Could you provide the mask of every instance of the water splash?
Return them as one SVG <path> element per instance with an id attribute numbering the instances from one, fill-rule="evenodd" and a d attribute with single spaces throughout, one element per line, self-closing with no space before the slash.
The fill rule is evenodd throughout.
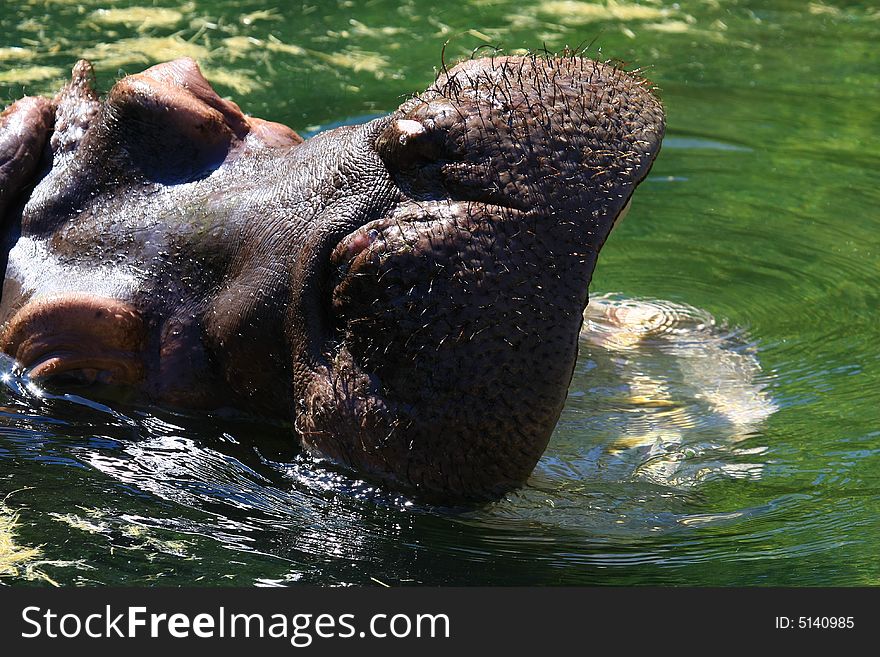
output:
<path id="1" fill-rule="evenodd" d="M 582 333 L 582 352 L 568 405 L 550 447 L 527 486 L 488 506 L 469 510 L 428 507 L 297 452 L 288 428 L 248 420 L 168 413 L 157 409 L 113 408 L 74 394 L 57 394 L 37 387 L 9 357 L 0 356 L 0 373 L 7 403 L 0 415 L 8 458 L 31 459 L 86 470 L 80 502 L 47 511 L 58 527 L 88 542 L 150 562 L 177 561 L 198 572 L 209 541 L 243 559 L 269 561 L 248 583 L 275 586 L 302 581 L 348 583 L 377 579 L 395 581 L 424 578 L 424 552 L 475 563 L 493 560 L 501 551 L 523 559 L 546 543 L 589 542 L 603 546 L 655 534 L 696 530 L 760 512 L 748 508 L 709 515 L 693 508 L 702 485 L 718 478 L 761 478 L 763 446 L 744 443 L 776 409 L 765 388 L 755 346 L 742 331 L 728 328 L 704 311 L 682 304 L 605 295 L 592 299 Z M 399 560 L 396 578 L 369 566 Z M 477 543 L 461 544 L 461 532 L 483 536 Z M 590 558 L 601 564 L 617 559 L 604 553 Z M 233 567 L 223 576 L 235 580 L 245 576 Z M 137 502 L 120 505 L 120 500 L 133 495 Z"/>

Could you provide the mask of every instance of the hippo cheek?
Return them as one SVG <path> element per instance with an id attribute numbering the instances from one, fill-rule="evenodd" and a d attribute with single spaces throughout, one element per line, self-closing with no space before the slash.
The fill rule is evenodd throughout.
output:
<path id="1" fill-rule="evenodd" d="M 70 294 L 38 298 L 29 302 L 16 313 L 0 333 L 0 349 L 14 356 L 32 380 L 45 384 L 103 384 L 117 388 L 125 388 L 137 386 L 144 378 L 145 325 L 138 311 L 129 304 L 112 298 L 82 294 Z"/>
<path id="2" fill-rule="evenodd" d="M 510 208 L 474 202 L 411 205 L 385 219 L 371 222 L 342 240 L 330 258 L 335 269 L 330 306 L 334 335 L 329 348 L 333 389 L 314 391 L 306 444 L 314 443 L 320 453 L 345 463 L 357 459 L 362 471 L 383 472 L 389 462 L 407 462 L 401 483 L 427 494 L 438 487 L 464 497 L 491 495 L 524 480 L 545 448 L 564 399 L 577 348 L 575 337 L 585 299 L 585 280 L 561 277 L 558 267 L 545 263 L 544 234 L 531 227 L 541 218 Z M 391 439 L 403 426 L 408 440 Z M 364 446 L 360 454 L 351 449 L 351 443 Z"/>

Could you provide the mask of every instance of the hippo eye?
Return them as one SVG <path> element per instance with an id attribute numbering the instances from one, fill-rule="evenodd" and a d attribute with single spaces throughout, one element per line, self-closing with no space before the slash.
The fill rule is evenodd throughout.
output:
<path id="1" fill-rule="evenodd" d="M 113 377 L 111 372 L 95 368 L 79 368 L 61 371 L 41 377 L 41 384 L 49 388 L 66 389 L 73 387 L 84 388 L 91 388 L 99 386 L 107 386 L 111 384 Z"/>

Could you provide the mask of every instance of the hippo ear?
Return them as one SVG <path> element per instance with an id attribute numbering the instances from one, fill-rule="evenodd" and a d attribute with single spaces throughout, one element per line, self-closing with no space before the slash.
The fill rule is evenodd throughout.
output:
<path id="1" fill-rule="evenodd" d="M 139 74 L 123 78 L 110 90 L 101 117 L 101 131 L 106 143 L 123 151 L 127 161 L 151 180 L 164 183 L 182 182 L 203 176 L 221 164 L 230 152 L 244 140 L 251 128 L 237 105 L 218 96 L 202 75 L 196 62 L 188 57 L 154 66 Z"/>
<path id="2" fill-rule="evenodd" d="M 56 95 L 54 102 L 56 109 L 54 130 L 50 142 L 51 149 L 57 165 L 59 158 L 63 159 L 75 152 L 98 113 L 100 102 L 95 89 L 95 75 L 91 63 L 85 60 L 79 60 L 73 68 L 70 82 Z"/>
<path id="3" fill-rule="evenodd" d="M 230 151 L 247 133 L 246 122 L 238 106 L 219 97 L 202 75 L 196 62 L 191 59 L 184 58 L 154 66 L 139 74 L 126 77 L 115 84 L 108 95 L 101 118 L 106 142 L 123 150 L 127 160 L 149 179 L 160 182 L 171 183 L 195 178 L 219 166 Z"/>
<path id="4" fill-rule="evenodd" d="M 51 100 L 41 97 L 26 97 L 17 101 L 0 114 L 0 228 L 5 222 L 5 215 L 7 207 L 33 185 L 40 168 L 39 164 L 47 140 L 53 130 L 55 114 L 55 105 Z"/>

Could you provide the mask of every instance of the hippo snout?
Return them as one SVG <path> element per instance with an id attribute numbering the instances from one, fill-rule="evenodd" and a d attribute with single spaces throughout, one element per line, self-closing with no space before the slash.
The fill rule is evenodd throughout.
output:
<path id="1" fill-rule="evenodd" d="M 664 131 L 663 109 L 646 81 L 613 66 L 573 54 L 475 59 L 455 66 L 388 116 L 322 133 L 304 142 L 287 127 L 244 116 L 236 104 L 218 98 L 191 59 L 163 64 L 120 81 L 102 100 L 94 90 L 88 64 L 78 63 L 72 82 L 53 99 L 20 100 L 4 112 L 0 126 L 0 211 L 8 260 L 0 311 L 0 346 L 40 377 L 72 372 L 80 383 L 126 385 L 145 401 L 194 408 L 226 407 L 290 421 L 294 438 L 315 455 L 420 496 L 445 500 L 490 498 L 525 482 L 545 448 L 561 411 L 574 366 L 588 287 L 599 251 L 657 156 Z"/>

